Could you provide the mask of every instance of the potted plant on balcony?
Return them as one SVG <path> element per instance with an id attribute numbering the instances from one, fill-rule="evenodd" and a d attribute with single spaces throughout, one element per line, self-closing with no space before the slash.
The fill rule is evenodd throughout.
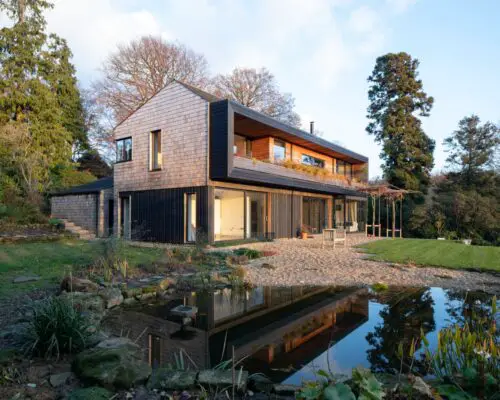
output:
<path id="1" fill-rule="evenodd" d="M 300 238 L 303 239 L 307 239 L 308 237 L 308 231 L 306 226 L 304 225 L 302 225 L 300 233 Z"/>

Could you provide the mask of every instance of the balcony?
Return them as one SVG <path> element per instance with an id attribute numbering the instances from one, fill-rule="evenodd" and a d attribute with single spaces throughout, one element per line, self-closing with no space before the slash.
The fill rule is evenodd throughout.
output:
<path id="1" fill-rule="evenodd" d="M 334 187 L 339 187 L 351 190 L 355 190 L 366 187 L 366 183 L 358 182 L 355 179 L 350 181 L 348 179 L 325 174 L 313 174 L 290 168 L 279 164 L 238 156 L 234 156 L 233 161 L 233 168 L 244 170 L 247 170 L 258 173 L 274 175 L 295 180 L 301 180 L 313 183 L 317 183 Z"/>

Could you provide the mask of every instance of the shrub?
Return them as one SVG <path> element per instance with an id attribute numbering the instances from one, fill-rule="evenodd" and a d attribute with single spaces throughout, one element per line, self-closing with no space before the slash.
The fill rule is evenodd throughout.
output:
<path id="1" fill-rule="evenodd" d="M 61 230 L 65 228 L 65 225 L 63 221 L 57 218 L 50 218 L 48 222 L 50 226 L 56 229 L 60 229 Z"/>
<path id="2" fill-rule="evenodd" d="M 71 303 L 65 299 L 57 297 L 51 297 L 37 303 L 32 308 L 33 313 L 26 331 L 22 334 L 20 339 L 23 348 L 27 353 L 48 358 L 54 357 L 58 358 L 62 354 L 67 354 L 76 353 L 84 349 L 90 334 L 90 324 L 88 318 L 75 309 Z"/>
<path id="3" fill-rule="evenodd" d="M 246 256 L 249 260 L 254 259 L 260 258 L 262 255 L 263 254 L 259 251 L 254 249 L 246 248 L 242 248 L 234 250 L 234 253 L 239 256 Z"/>

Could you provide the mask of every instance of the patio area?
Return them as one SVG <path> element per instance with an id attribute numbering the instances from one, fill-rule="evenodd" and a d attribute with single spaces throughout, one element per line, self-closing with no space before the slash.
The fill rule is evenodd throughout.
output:
<path id="1" fill-rule="evenodd" d="M 252 261 L 247 266 L 247 281 L 257 285 L 280 286 L 305 285 L 325 285 L 360 286 L 371 285 L 377 283 L 400 286 L 433 286 L 447 288 L 478 289 L 490 292 L 500 292 L 500 276 L 487 273 L 481 273 L 430 267 L 419 267 L 406 264 L 396 264 L 372 261 L 367 259 L 368 255 L 353 246 L 369 241 L 380 240 L 400 240 L 371 238 L 361 234 L 347 234 L 346 248 L 339 244 L 334 250 L 332 243 L 328 242 L 323 246 L 322 235 L 317 235 L 311 239 L 281 239 L 268 243 L 255 243 L 244 246 L 274 253 L 274 255 Z"/>

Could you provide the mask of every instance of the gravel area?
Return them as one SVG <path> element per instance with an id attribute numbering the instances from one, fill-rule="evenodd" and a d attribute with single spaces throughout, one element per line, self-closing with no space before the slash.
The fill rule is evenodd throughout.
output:
<path id="1" fill-rule="evenodd" d="M 244 246 L 264 251 L 275 252 L 272 256 L 256 259 L 246 266 L 248 274 L 246 279 L 250 282 L 257 285 L 279 286 L 308 285 L 330 285 L 363 286 L 378 283 L 400 286 L 432 286 L 446 288 L 458 288 L 466 290 L 483 290 L 493 293 L 500 293 L 500 275 L 472 272 L 431 267 L 419 267 L 400 264 L 394 264 L 367 260 L 367 255 L 352 247 L 363 242 L 380 239 L 367 238 L 361 234 L 350 234 L 348 239 L 346 248 L 340 247 L 333 249 L 330 241 L 323 249 L 321 239 L 317 237 L 313 239 L 302 240 L 298 239 L 282 239 L 267 243 L 255 243 Z M 266 263 L 270 264 L 266 268 L 261 266 Z"/>

